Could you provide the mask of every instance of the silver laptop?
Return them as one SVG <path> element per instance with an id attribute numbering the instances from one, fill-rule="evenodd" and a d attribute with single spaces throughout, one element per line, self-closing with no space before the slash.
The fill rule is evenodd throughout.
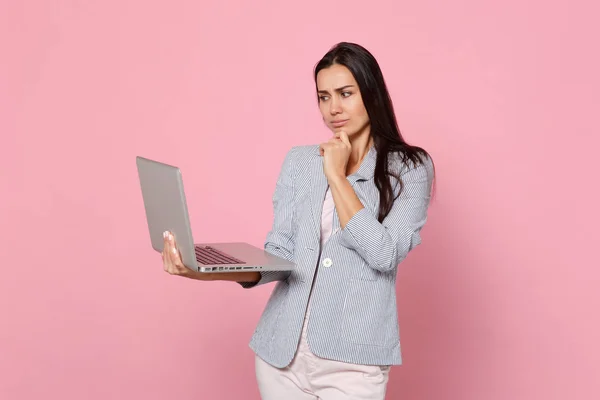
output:
<path id="1" fill-rule="evenodd" d="M 262 271 L 288 271 L 294 269 L 294 263 L 287 260 L 273 255 L 259 248 L 246 243 L 194 243 L 190 224 L 181 171 L 176 167 L 138 156 L 136 160 L 140 183 L 152 247 L 158 252 L 162 252 L 164 243 L 163 231 L 172 231 L 181 254 L 183 264 L 189 269 L 200 272 L 219 272 Z"/>

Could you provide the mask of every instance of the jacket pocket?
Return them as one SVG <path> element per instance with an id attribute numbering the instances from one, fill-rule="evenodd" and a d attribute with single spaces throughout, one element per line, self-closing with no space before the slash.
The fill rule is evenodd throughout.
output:
<path id="1" fill-rule="evenodd" d="M 262 338 L 272 336 L 277 327 L 278 321 L 281 314 L 286 305 L 288 297 L 289 287 L 287 280 L 285 280 L 277 283 L 265 307 L 254 333 Z"/>
<path id="2" fill-rule="evenodd" d="M 394 286 L 390 281 L 383 279 L 372 280 L 354 279 L 349 281 L 349 288 L 345 298 L 342 321 L 342 336 L 346 340 L 353 343 L 367 345 L 387 347 L 396 345 L 399 341 Z"/>
<path id="3" fill-rule="evenodd" d="M 360 267 L 357 279 L 362 280 L 374 281 L 378 280 L 381 276 L 382 274 L 381 272 L 370 267 L 365 263 L 362 263 L 361 267 Z"/>

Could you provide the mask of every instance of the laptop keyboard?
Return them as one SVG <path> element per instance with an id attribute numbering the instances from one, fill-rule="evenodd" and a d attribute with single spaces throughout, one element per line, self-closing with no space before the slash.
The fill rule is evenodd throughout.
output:
<path id="1" fill-rule="evenodd" d="M 195 246 L 196 259 L 200 264 L 207 265 L 237 264 L 245 264 L 245 262 L 230 256 L 223 252 L 209 246 L 201 247 L 203 246 Z"/>

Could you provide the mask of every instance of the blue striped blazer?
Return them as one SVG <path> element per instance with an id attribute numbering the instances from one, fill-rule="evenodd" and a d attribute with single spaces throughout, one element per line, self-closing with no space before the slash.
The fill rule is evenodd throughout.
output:
<path id="1" fill-rule="evenodd" d="M 374 171 L 377 153 L 374 147 L 369 150 L 357 172 L 347 177 L 364 207 L 352 217 L 343 230 L 334 211 L 332 234 L 320 251 L 320 231 L 322 206 L 328 185 L 323 169 L 323 160 L 319 153 L 319 145 L 293 147 L 286 155 L 273 195 L 274 219 L 272 228 L 266 237 L 265 251 L 295 262 L 297 267 L 291 272 L 263 272 L 259 282 L 254 284 L 240 283 L 246 288 L 277 281 L 250 342 L 250 346 L 258 356 L 275 367 L 284 367 L 290 364 L 297 349 L 314 279 L 310 316 L 307 328 L 307 341 L 313 354 L 323 358 L 359 364 L 378 365 L 398 365 L 402 363 L 396 301 L 396 284 L 397 266 L 421 240 L 420 231 L 426 222 L 433 175 L 433 166 L 430 160 L 419 166 L 405 166 L 397 156 L 390 155 L 390 169 L 401 175 L 404 186 L 401 196 L 395 201 L 391 211 L 382 223 L 378 222 L 379 193 L 374 183 Z M 396 194 L 399 188 L 395 179 L 390 178 Z"/>

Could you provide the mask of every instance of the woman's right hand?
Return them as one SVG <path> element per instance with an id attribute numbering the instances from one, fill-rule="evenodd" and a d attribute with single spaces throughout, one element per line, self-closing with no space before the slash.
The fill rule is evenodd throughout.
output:
<path id="1" fill-rule="evenodd" d="M 161 252 L 163 263 L 163 269 L 168 273 L 172 275 L 176 275 L 188 277 L 192 271 L 183 265 L 180 254 L 178 249 L 173 235 L 170 232 L 166 231 L 163 234 L 164 241 L 164 245 L 162 253 Z"/>
<path id="2" fill-rule="evenodd" d="M 201 273 L 189 269 L 182 262 L 180 253 L 177 247 L 175 239 L 171 232 L 166 231 L 163 233 L 164 241 L 164 246 L 162 254 L 163 268 L 168 274 L 201 280 L 214 280 L 217 274 L 209 273 Z"/>
<path id="3" fill-rule="evenodd" d="M 200 280 L 206 281 L 221 280 L 243 282 L 258 282 L 260 279 L 260 272 L 244 272 L 228 273 L 224 274 L 220 273 L 206 273 L 194 271 L 186 267 L 183 263 L 173 235 L 166 230 L 163 234 L 164 238 L 164 247 L 162 253 L 163 267 L 166 272 L 170 274 Z"/>

